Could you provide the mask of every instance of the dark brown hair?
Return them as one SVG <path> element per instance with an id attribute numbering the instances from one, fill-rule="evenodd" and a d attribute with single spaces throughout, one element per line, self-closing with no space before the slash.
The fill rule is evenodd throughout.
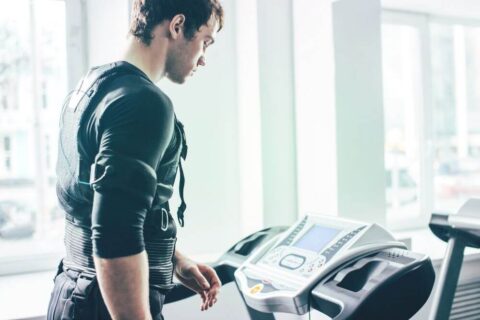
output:
<path id="1" fill-rule="evenodd" d="M 153 38 L 152 33 L 154 27 L 166 20 L 171 20 L 176 14 L 183 14 L 185 17 L 184 34 L 187 39 L 192 39 L 201 26 L 206 25 L 212 16 L 218 21 L 219 25 L 218 31 L 222 30 L 224 18 L 224 12 L 222 7 L 218 0 L 135 0 L 133 4 L 130 28 L 129 33 L 138 38 L 146 45 L 150 45 Z"/>

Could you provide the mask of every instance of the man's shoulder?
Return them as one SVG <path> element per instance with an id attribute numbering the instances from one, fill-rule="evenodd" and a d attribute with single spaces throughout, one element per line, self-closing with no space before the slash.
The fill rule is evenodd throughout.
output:
<path id="1" fill-rule="evenodd" d="M 88 79 L 91 83 L 99 81 L 103 84 L 97 93 L 102 100 L 106 99 L 106 103 L 114 102 L 118 100 L 138 100 L 148 103 L 163 105 L 172 108 L 172 103 L 169 97 L 149 79 L 145 73 L 136 67 L 129 63 L 124 61 L 119 61 L 98 66 L 91 68 L 87 75 L 83 79 L 80 83 L 84 83 Z"/>
<path id="2" fill-rule="evenodd" d="M 109 94 L 117 95 L 122 98 L 128 100 L 135 99 L 140 99 L 140 101 L 165 104 L 166 105 L 172 106 L 172 102 L 168 96 L 154 84 L 143 79 L 135 75 L 130 74 L 126 74 L 113 81 L 110 87 Z"/>
<path id="3" fill-rule="evenodd" d="M 114 78 L 105 90 L 103 100 L 106 108 L 112 105 L 123 105 L 138 111 L 152 113 L 156 114 L 160 113 L 164 115 L 173 115 L 174 112 L 172 103 L 169 97 L 155 85 L 149 81 L 135 74 L 124 74 Z"/>

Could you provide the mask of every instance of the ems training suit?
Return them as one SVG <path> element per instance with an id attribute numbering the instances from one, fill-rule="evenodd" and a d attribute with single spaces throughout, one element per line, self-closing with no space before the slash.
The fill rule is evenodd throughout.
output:
<path id="1" fill-rule="evenodd" d="M 92 69 L 67 99 L 61 114 L 58 160 L 57 165 L 57 195 L 61 206 L 66 214 L 65 242 L 66 255 L 60 264 L 54 282 L 54 288 L 49 305 L 47 319 L 111 319 L 101 296 L 95 274 L 93 255 L 103 258 L 112 258 L 133 255 L 146 250 L 149 264 L 150 306 L 153 319 L 162 319 L 161 311 L 165 295 L 172 287 L 173 261 L 176 238 L 176 226 L 169 209 L 168 201 L 173 193 L 173 186 L 178 167 L 180 166 L 180 193 L 182 204 L 177 213 L 179 222 L 183 227 L 183 213 L 186 207 L 183 198 L 184 175 L 179 158 L 186 158 L 186 145 L 182 124 L 176 119 L 171 101 L 143 72 L 131 64 L 121 61 Z"/>

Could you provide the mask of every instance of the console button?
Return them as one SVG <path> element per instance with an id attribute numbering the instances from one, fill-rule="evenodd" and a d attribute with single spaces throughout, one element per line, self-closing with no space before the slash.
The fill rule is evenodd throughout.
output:
<path id="1" fill-rule="evenodd" d="M 285 268 L 293 270 L 297 269 L 302 266 L 305 263 L 306 257 L 295 254 L 290 254 L 286 256 L 280 261 L 279 265 Z"/>

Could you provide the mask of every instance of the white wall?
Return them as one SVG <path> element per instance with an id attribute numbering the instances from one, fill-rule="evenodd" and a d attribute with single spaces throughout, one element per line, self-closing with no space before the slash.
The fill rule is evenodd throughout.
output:
<path id="1" fill-rule="evenodd" d="M 295 138 L 296 134 L 295 121 L 294 62 L 292 0 L 276 0 L 274 6 L 270 0 L 257 0 L 258 16 L 260 94 L 262 114 L 262 140 L 264 208 L 265 225 L 269 226 L 274 225 L 290 224 L 297 218 L 297 200 L 296 151 Z"/>
<path id="2" fill-rule="evenodd" d="M 367 221 L 381 223 L 385 223 L 385 184 L 384 161 L 383 94 L 381 56 L 381 9 L 379 0 L 372 0 L 367 2 L 352 0 L 340 0 L 333 3 L 333 32 L 335 59 L 335 71 L 337 154 L 338 211 L 341 216 Z"/>
<path id="3" fill-rule="evenodd" d="M 235 1 L 236 23 L 242 22 L 242 26 L 236 28 L 237 74 L 237 93 L 239 136 L 239 159 L 240 195 L 241 199 L 240 208 L 242 223 L 242 234 L 251 233 L 264 224 L 263 209 L 264 202 L 262 164 L 261 116 L 259 66 L 258 20 L 256 0 Z"/>
<path id="4" fill-rule="evenodd" d="M 335 66 L 333 42 L 332 7 L 330 1 L 307 0 L 295 0 L 293 4 L 295 80 L 295 99 L 297 162 L 298 210 L 299 215 L 307 213 L 334 214 L 338 212 L 337 193 L 337 167 L 335 90 L 334 73 Z"/>

